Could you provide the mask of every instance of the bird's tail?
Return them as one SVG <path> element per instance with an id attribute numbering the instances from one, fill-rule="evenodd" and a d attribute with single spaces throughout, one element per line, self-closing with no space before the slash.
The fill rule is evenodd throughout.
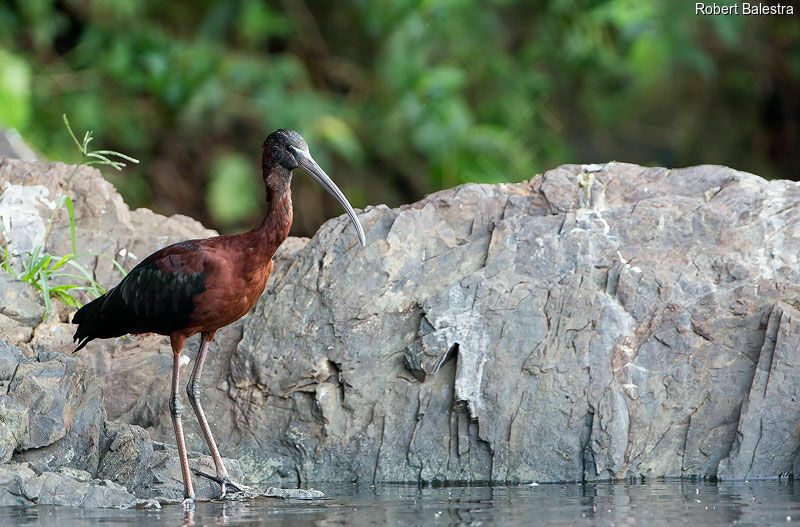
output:
<path id="1" fill-rule="evenodd" d="M 98 326 L 101 322 L 100 318 L 98 315 L 101 310 L 106 295 L 102 295 L 79 309 L 73 317 L 72 324 L 78 324 L 78 327 L 72 339 L 79 344 L 74 351 L 73 349 L 73 354 L 77 352 L 96 337 Z"/>

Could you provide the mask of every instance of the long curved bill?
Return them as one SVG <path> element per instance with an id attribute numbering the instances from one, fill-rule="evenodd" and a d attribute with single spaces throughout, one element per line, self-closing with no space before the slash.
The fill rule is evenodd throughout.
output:
<path id="1" fill-rule="evenodd" d="M 342 205 L 355 227 L 361 244 L 365 246 L 365 235 L 361 224 L 354 210 L 342 192 L 329 177 L 320 166 L 316 163 L 308 152 L 298 149 L 294 147 L 290 147 L 295 155 L 301 169 L 310 175 L 328 191 Z"/>

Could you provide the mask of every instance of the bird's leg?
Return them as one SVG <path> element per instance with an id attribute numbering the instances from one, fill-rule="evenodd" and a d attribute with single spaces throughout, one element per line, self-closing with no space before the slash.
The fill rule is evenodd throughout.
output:
<path id="1" fill-rule="evenodd" d="M 181 335 L 172 334 L 171 339 L 171 343 L 174 357 L 173 364 L 172 387 L 169 405 L 175 433 L 184 483 L 185 495 L 184 506 L 192 506 L 195 500 L 195 496 L 192 483 L 181 418 L 183 409 L 179 394 L 180 376 L 180 354 L 186 338 Z"/>
<path id="2" fill-rule="evenodd" d="M 220 484 L 221 488 L 220 499 L 226 496 L 228 485 L 238 492 L 245 489 L 231 480 L 225 467 L 199 399 L 200 392 L 199 379 L 201 375 L 210 342 L 213 338 L 213 334 L 204 333 L 201 340 L 201 344 L 187 388 L 187 394 L 198 420 L 203 434 L 210 450 L 215 465 L 217 478 L 210 478 Z M 194 471 L 199 475 L 206 477 L 210 475 L 200 471 Z"/>

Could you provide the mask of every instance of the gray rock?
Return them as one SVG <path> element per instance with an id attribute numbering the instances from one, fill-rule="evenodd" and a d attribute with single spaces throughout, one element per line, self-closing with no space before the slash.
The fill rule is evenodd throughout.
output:
<path id="1" fill-rule="evenodd" d="M 320 491 L 313 489 L 289 489 L 270 487 L 263 492 L 259 496 L 285 499 L 304 500 L 309 500 L 324 499 L 326 495 Z"/>
<path id="2" fill-rule="evenodd" d="M 25 360 L 24 356 L 20 350 L 20 349 L 0 339 L 0 383 L 3 383 L 4 391 L 7 391 L 7 383 L 11 381 L 21 361 Z"/>
<path id="3" fill-rule="evenodd" d="M 37 475 L 27 464 L 18 464 L 14 463 L 8 464 L 0 464 L 0 506 L 24 505 L 35 504 L 38 497 L 38 491 L 41 485 L 31 485 L 30 482 L 36 479 Z"/>
<path id="4" fill-rule="evenodd" d="M 137 504 L 138 500 L 123 487 L 113 482 L 93 479 L 88 472 L 65 468 L 55 472 L 47 471 L 38 473 L 27 463 L 11 463 L 9 464 L 0 464 L 0 506 L 19 505 L 59 505 L 89 508 L 127 508 Z"/>
<path id="5" fill-rule="evenodd" d="M 101 439 L 101 451 L 103 452 L 96 477 L 112 480 L 130 489 L 138 489 L 146 486 L 152 479 L 147 471 L 149 461 L 153 455 L 153 443 L 148 433 L 139 426 L 115 422 L 108 422 Z"/>
<path id="6" fill-rule="evenodd" d="M 14 461 L 43 462 L 52 470 L 62 467 L 69 467 L 94 473 L 97 469 L 100 455 L 99 438 L 105 419 L 101 381 L 92 375 L 78 358 L 57 353 L 40 353 L 36 360 L 21 362 L 14 378 L 9 385 L 8 396 L 27 409 L 27 428 L 16 444 Z"/>
<path id="7" fill-rule="evenodd" d="M 15 450 L 28 434 L 28 409 L 22 405 L 12 397 L 8 395 L 9 388 L 16 375 L 20 363 L 27 360 L 16 346 L 12 346 L 0 339 L 0 463 L 9 462 Z"/>
<path id="8" fill-rule="evenodd" d="M 748 393 L 743 403 L 737 430 L 729 456 L 722 460 L 719 467 L 719 477 L 727 479 L 743 479 L 763 476 L 764 474 L 785 476 L 793 474 L 800 476 L 798 451 L 788 447 L 797 445 L 800 417 L 800 355 L 797 350 L 800 346 L 800 312 L 786 304 L 776 303 L 769 314 L 765 338 Z"/>
<path id="9" fill-rule="evenodd" d="M 102 449 L 104 453 L 97 475 L 98 478 L 111 480 L 122 485 L 139 498 L 144 499 L 154 498 L 181 501 L 184 496 L 182 476 L 176 447 L 162 443 L 154 443 L 147 432 L 139 426 L 110 422 L 104 433 Z M 201 477 L 193 476 L 194 489 L 198 498 L 209 499 L 219 497 L 221 488 L 216 483 Z M 214 474 L 214 464 L 210 456 L 190 454 L 190 466 L 195 469 Z M 225 459 L 226 467 L 234 481 L 242 481 L 243 475 L 237 460 Z"/>
<path id="10" fill-rule="evenodd" d="M 764 362 L 765 322 L 776 305 L 800 306 L 800 270 L 797 266 L 800 186 L 715 167 L 669 170 L 610 163 L 602 167 L 565 166 L 518 185 L 464 185 L 394 211 L 380 206 L 360 215 L 369 235 L 366 249 L 358 247 L 344 217 L 327 223 L 284 273 L 278 276 L 244 325 L 243 336 L 226 363 L 223 359 L 212 419 L 233 432 L 225 453 L 236 455 L 259 483 L 292 483 L 323 480 L 396 481 L 553 481 L 670 476 L 772 477 L 789 471 L 800 441 L 791 431 L 797 421 L 794 378 L 784 375 L 769 377 L 769 404 L 755 406 L 753 381 L 757 363 Z M 758 447 L 759 427 L 751 413 L 785 425 L 771 427 Z M 799 350 L 788 338 L 780 356 L 790 366 Z M 748 459 L 747 471 L 724 469 L 734 448 L 735 464 Z M 159 426 L 155 437 L 166 437 L 170 430 Z"/>
<path id="11" fill-rule="evenodd" d="M 20 323 L 16 320 L 0 313 L 0 339 L 8 343 L 12 343 L 19 346 L 24 347 L 26 342 L 30 341 L 33 332 L 33 328 Z"/>
<path id="12" fill-rule="evenodd" d="M 44 307 L 41 297 L 30 284 L 18 280 L 8 273 L 0 271 L 0 314 L 7 316 L 19 324 L 30 327 L 35 327 L 41 322 L 44 314 Z"/>
<path id="13" fill-rule="evenodd" d="M 790 471 L 799 441 L 788 429 L 796 422 L 794 384 L 790 376 L 769 377 L 770 404 L 755 404 L 756 364 L 766 361 L 765 329 L 774 309 L 788 310 L 800 305 L 800 273 L 794 264 L 800 243 L 791 226 L 800 219 L 798 184 L 763 179 L 717 166 L 668 171 L 610 163 L 602 166 L 564 166 L 519 185 L 465 185 L 395 210 L 377 206 L 360 214 L 369 234 L 367 248 L 360 249 L 344 217 L 331 221 L 289 261 L 279 259 L 263 299 L 247 318 L 220 332 L 206 371 L 204 401 L 224 453 L 239 457 L 251 483 L 290 485 L 316 481 L 554 481 L 669 476 L 771 477 Z M 169 354 L 140 348 L 111 359 L 119 366 L 102 374 L 121 396 L 107 402 L 115 417 L 147 426 L 157 440 L 173 440 L 166 402 Z M 190 448 L 204 450 L 204 441 L 192 419 L 186 419 Z M 755 415 L 786 423 L 761 432 Z M 780 353 L 790 365 L 797 348 L 787 344 Z"/>
<path id="14" fill-rule="evenodd" d="M 28 410 L 13 398 L 5 394 L 0 395 L 0 463 L 8 462 L 12 458 L 15 448 L 23 442 L 28 433 L 28 427 L 29 419 Z"/>

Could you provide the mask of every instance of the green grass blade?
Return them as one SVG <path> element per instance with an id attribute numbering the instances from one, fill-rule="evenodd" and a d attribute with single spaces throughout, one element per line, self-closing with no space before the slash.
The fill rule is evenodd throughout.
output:
<path id="1" fill-rule="evenodd" d="M 58 299 L 69 306 L 74 307 L 80 307 L 80 303 L 70 294 L 66 290 L 59 288 L 52 288 L 51 293 Z"/>
<path id="2" fill-rule="evenodd" d="M 67 263 L 70 259 L 74 258 L 74 254 L 67 254 L 57 261 L 50 269 L 50 272 L 55 271 Z"/>
<path id="3" fill-rule="evenodd" d="M 85 289 L 85 287 L 83 286 L 77 285 L 68 284 L 64 285 L 59 285 L 50 287 L 50 291 L 54 293 L 60 291 L 62 291 L 74 289 Z"/>
<path id="4" fill-rule="evenodd" d="M 88 161 L 84 165 L 91 166 L 110 166 L 116 170 L 120 171 L 126 166 L 124 163 L 118 162 L 93 161 Z"/>
<path id="5" fill-rule="evenodd" d="M 104 254 L 98 254 L 97 256 L 105 258 L 111 261 L 112 263 L 122 275 L 123 277 L 127 275 L 127 271 L 116 259 Z"/>
<path id="6" fill-rule="evenodd" d="M 72 252 L 73 254 L 77 253 L 76 231 L 76 227 L 73 203 L 69 196 L 65 196 L 65 205 L 66 205 L 69 218 L 70 233 L 72 246 Z"/>
<path id="7" fill-rule="evenodd" d="M 114 161 L 107 157 L 103 155 L 96 152 L 90 152 L 85 155 L 88 157 L 98 159 L 106 163 L 113 163 Z"/>
<path id="8" fill-rule="evenodd" d="M 89 282 L 94 289 L 101 292 L 100 294 L 103 294 L 107 291 L 97 282 L 96 282 L 92 274 L 84 267 L 80 264 L 74 260 L 69 260 L 67 263 L 75 268 L 82 273 L 87 282 Z"/>
<path id="9" fill-rule="evenodd" d="M 52 258 L 52 256 L 46 253 L 36 262 L 34 262 L 34 266 L 28 271 L 29 280 L 41 274 L 43 267 L 44 269 L 48 265 Z"/>
<path id="10" fill-rule="evenodd" d="M 11 266 L 11 259 L 9 253 L 9 247 L 6 245 L 3 249 L 3 256 L 2 269 L 16 278 L 16 279 L 21 280 L 19 275 Z"/>
<path id="11" fill-rule="evenodd" d="M 94 278 L 92 274 L 83 266 L 75 260 L 71 260 L 67 262 L 67 263 L 82 273 L 85 278 L 90 281 L 94 283 Z"/>
<path id="12" fill-rule="evenodd" d="M 72 273 L 53 273 L 52 275 L 51 273 L 51 278 L 68 278 L 80 280 L 87 280 L 87 277 L 83 275 L 80 275 Z"/>
<path id="13" fill-rule="evenodd" d="M 81 144 L 75 135 L 71 127 L 68 119 L 66 114 L 62 114 L 62 117 L 68 131 L 73 140 L 78 148 L 81 149 Z"/>
<path id="14" fill-rule="evenodd" d="M 106 150 L 98 150 L 91 152 L 94 154 L 99 154 L 107 156 L 113 156 L 122 158 L 133 163 L 139 163 L 139 160 L 127 155 L 116 151 Z"/>
<path id="15" fill-rule="evenodd" d="M 38 280 L 37 280 L 35 285 L 40 289 L 43 295 L 45 306 L 45 311 L 43 315 L 42 320 L 46 320 L 50 312 L 51 306 L 49 285 L 47 280 L 43 280 L 40 275 Z"/>
<path id="16" fill-rule="evenodd" d="M 32 252 L 27 260 L 23 262 L 23 269 L 26 282 L 31 279 L 33 275 L 31 271 L 39 259 L 39 255 L 41 250 L 41 245 L 37 245 Z"/>
<path id="17" fill-rule="evenodd" d="M 93 140 L 92 131 L 87 130 L 85 133 L 82 148 L 81 146 L 81 151 L 83 155 L 87 155 L 88 151 L 88 147 L 89 143 Z"/>

